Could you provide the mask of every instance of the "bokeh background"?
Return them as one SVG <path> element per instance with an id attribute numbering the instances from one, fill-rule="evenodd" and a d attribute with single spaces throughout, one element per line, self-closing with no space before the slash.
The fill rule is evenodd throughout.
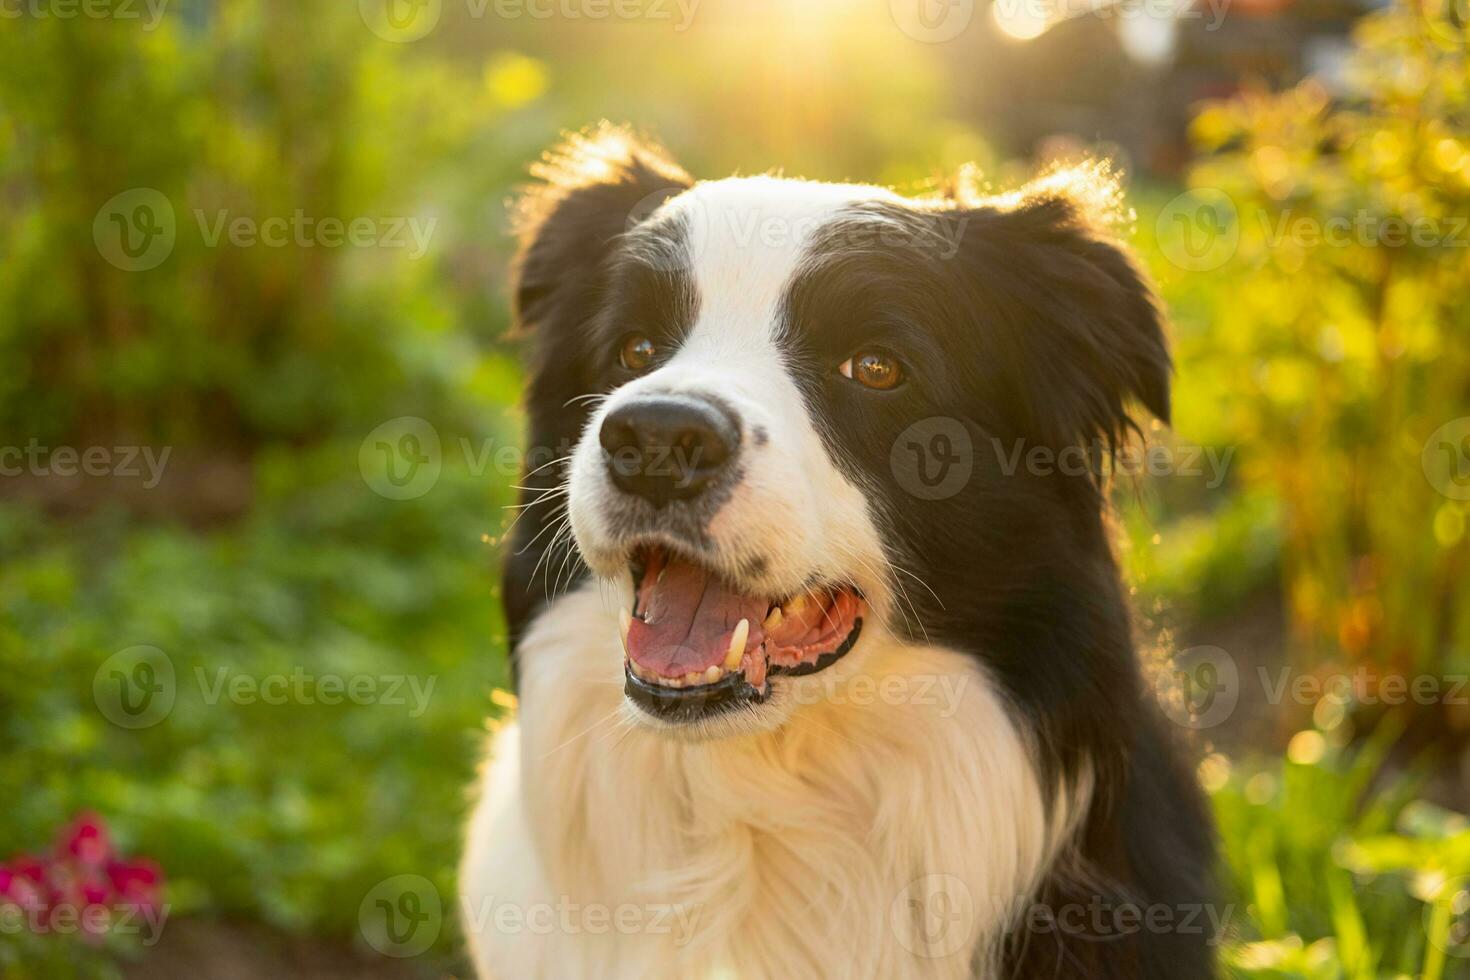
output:
<path id="1" fill-rule="evenodd" d="M 607 118 L 653 131 L 696 176 L 766 172 L 875 181 L 920 194 L 964 166 L 1005 190 L 1050 161 L 1103 154 L 1125 173 L 1133 214 L 1126 231 L 1167 298 L 1178 365 L 1173 430 L 1148 433 L 1166 463 L 1116 480 L 1119 546 L 1160 702 L 1197 746 L 1223 838 L 1230 918 L 1223 960 L 1240 977 L 1470 977 L 1470 543 L 1470 9 L 1453 2 L 1362 4 L 1344 0 L 342 0 L 6 0 L 0 10 L 0 854 L 0 910 L 106 903 L 91 878 L 168 910 L 161 936 L 4 919 L 0 976 L 433 977 L 466 974 L 452 900 L 459 829 L 488 718 L 511 711 L 496 570 L 521 462 L 520 367 L 507 316 L 507 199 L 558 134 Z M 387 936 L 373 898 L 406 876 L 444 906 L 408 947 Z"/>

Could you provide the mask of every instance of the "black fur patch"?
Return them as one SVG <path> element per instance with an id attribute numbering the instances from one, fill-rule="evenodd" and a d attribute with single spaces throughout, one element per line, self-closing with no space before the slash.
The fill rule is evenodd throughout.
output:
<path id="1" fill-rule="evenodd" d="M 530 382 L 527 394 L 528 446 L 558 459 L 569 455 L 593 409 L 587 396 L 608 391 L 624 380 L 617 358 L 620 337 L 631 323 L 672 347 L 693 322 L 696 300 L 688 276 L 677 261 L 654 264 L 635 260 L 626 245 L 630 232 L 637 232 L 676 255 L 681 247 L 679 226 L 648 230 L 642 222 L 659 202 L 688 188 L 693 181 L 659 148 L 622 129 L 606 127 L 573 138 L 551 153 L 534 172 L 541 180 L 519 200 L 515 213 L 521 248 L 513 279 L 517 327 L 530 334 Z M 527 474 L 504 574 L 503 596 L 514 673 L 516 646 L 527 622 L 552 596 L 558 584 L 565 588 L 587 575 L 568 533 L 558 532 L 566 518 L 565 496 L 551 493 L 568 478 L 566 466 L 559 463 Z"/>
<path id="2" fill-rule="evenodd" d="M 785 354 L 833 462 L 866 494 L 884 529 L 890 559 L 909 573 L 897 578 L 910 636 L 972 653 L 1002 687 L 1035 737 L 1047 789 L 1091 769 L 1097 781 L 1096 800 L 1082 828 L 1081 853 L 1053 874 L 1039 901 L 1069 908 L 1078 904 L 1200 906 L 1211 895 L 1212 833 L 1203 800 L 1142 689 L 1128 611 L 1105 529 L 1102 472 L 1114 447 L 1137 428 L 1128 406 L 1137 403 L 1166 421 L 1170 364 L 1158 304 L 1137 266 L 1072 196 L 1052 194 L 948 208 L 866 204 L 824 230 L 785 300 Z M 1213 952 L 1198 935 L 1137 933 L 1106 937 L 1023 926 L 1009 945 L 1007 976 L 1202 978 L 1212 975 Z M 942 448 L 970 471 L 954 491 L 930 496 L 895 460 L 942 436 Z M 830 369 L 856 350 L 877 348 L 901 360 L 908 380 L 890 391 L 869 390 Z M 1072 474 L 1017 465 L 1014 447 L 1094 448 L 1085 471 Z M 936 420 L 916 437 L 909 435 L 920 420 Z"/>

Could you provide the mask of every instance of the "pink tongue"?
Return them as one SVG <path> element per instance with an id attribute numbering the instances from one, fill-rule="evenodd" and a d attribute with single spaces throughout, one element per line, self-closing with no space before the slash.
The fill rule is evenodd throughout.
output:
<path id="1" fill-rule="evenodd" d="M 665 677 L 677 677 L 722 663 L 728 650 L 731 635 L 741 619 L 750 619 L 750 647 L 759 641 L 759 627 L 768 609 L 768 600 L 737 594 L 703 568 L 679 559 L 672 559 L 660 570 L 650 569 L 639 591 L 637 611 L 629 630 L 629 655 L 639 666 Z"/>

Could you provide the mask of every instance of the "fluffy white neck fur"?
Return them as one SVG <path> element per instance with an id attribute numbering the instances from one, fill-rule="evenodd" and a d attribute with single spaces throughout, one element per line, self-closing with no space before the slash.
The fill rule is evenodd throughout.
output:
<path id="1" fill-rule="evenodd" d="M 461 913 L 480 975 L 507 978 L 945 978 L 989 974 L 998 936 L 1058 852 L 1080 807 L 1048 813 L 1027 746 L 998 695 L 972 658 L 938 648 L 902 645 L 873 631 L 848 658 L 811 679 L 833 699 L 810 698 L 775 732 L 701 742 L 685 741 L 635 723 L 624 714 L 622 665 L 613 602 L 591 584 L 553 603 L 522 640 L 519 720 L 504 725 L 494 739 L 461 870 Z"/>

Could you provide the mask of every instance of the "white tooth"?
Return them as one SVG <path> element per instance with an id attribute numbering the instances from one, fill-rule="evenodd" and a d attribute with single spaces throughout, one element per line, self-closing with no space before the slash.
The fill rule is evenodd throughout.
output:
<path id="1" fill-rule="evenodd" d="M 706 684 L 712 684 L 718 681 L 723 674 L 719 666 L 713 665 L 704 670 L 703 681 Z"/>
<path id="2" fill-rule="evenodd" d="M 767 631 L 773 630 L 779 626 L 783 618 L 781 607 L 775 606 L 769 613 L 763 623 L 763 628 Z"/>
<path id="3" fill-rule="evenodd" d="M 675 688 L 681 688 L 685 685 L 682 677 L 665 677 L 660 679 L 664 686 Z"/>
<path id="4" fill-rule="evenodd" d="M 620 609 L 620 635 L 624 651 L 627 653 L 628 647 L 628 640 L 631 623 L 631 613 L 626 609 Z"/>
<path id="5" fill-rule="evenodd" d="M 724 662 L 726 669 L 733 670 L 738 668 L 744 653 L 749 633 L 749 620 L 743 618 L 737 625 L 732 634 L 731 639 Z"/>

